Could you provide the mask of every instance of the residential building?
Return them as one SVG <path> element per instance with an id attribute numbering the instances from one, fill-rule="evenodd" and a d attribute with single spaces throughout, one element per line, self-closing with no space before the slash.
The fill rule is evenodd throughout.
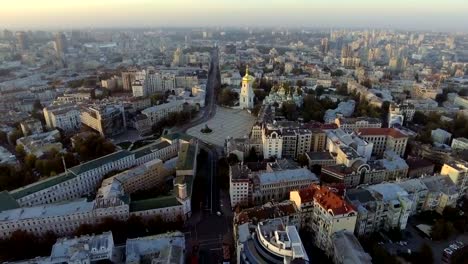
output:
<path id="1" fill-rule="evenodd" d="M 249 70 L 247 66 L 245 75 L 242 79 L 242 82 L 240 96 L 239 95 L 240 108 L 245 109 L 252 109 L 254 105 L 254 97 L 255 97 L 252 86 L 255 79 L 253 76 L 249 75 Z"/>
<path id="2" fill-rule="evenodd" d="M 176 113 L 180 112 L 184 110 L 184 103 L 185 102 L 176 100 L 177 101 L 173 101 L 159 105 L 154 106 L 147 108 L 142 111 L 141 110 L 142 115 L 146 116 L 147 119 L 143 118 L 142 120 L 137 120 L 137 124 L 139 122 L 143 122 L 147 125 L 141 125 L 141 127 L 145 127 L 145 128 L 149 125 L 150 127 L 155 124 L 156 124 L 163 119 L 167 117 L 172 113 Z"/>
<path id="3" fill-rule="evenodd" d="M 236 240 L 237 256 L 237 263 L 281 263 L 288 264 L 300 262 L 301 263 L 309 263 L 309 259 L 303 245 L 296 227 L 291 225 L 284 224 L 281 219 L 272 219 L 259 222 L 256 226 L 252 227 L 247 223 L 239 226 L 238 237 Z"/>
<path id="4" fill-rule="evenodd" d="M 357 213 L 351 204 L 335 193 L 329 187 L 320 186 L 316 184 L 312 184 L 306 188 L 290 192 L 290 200 L 294 202 L 301 212 L 301 222 L 303 226 L 313 232 L 315 245 L 325 251 L 329 256 L 333 255 L 333 250 L 332 235 L 336 232 L 344 230 L 353 232 L 356 224 Z"/>
<path id="5" fill-rule="evenodd" d="M 63 103 L 61 104 L 54 104 L 44 108 L 43 112 L 46 123 L 46 127 L 50 129 L 59 128 L 65 131 L 73 131 L 77 130 L 81 127 L 80 110 L 78 106 L 74 103 Z"/>
<path id="6" fill-rule="evenodd" d="M 359 188 L 355 189 L 347 189 L 345 196 L 346 200 L 350 202 L 353 206 L 357 212 L 357 218 L 354 233 L 359 237 L 366 235 L 371 234 L 378 231 L 383 230 L 383 222 L 385 221 L 384 204 L 383 200 L 381 195 L 376 195 L 376 193 L 366 188 Z"/>
<path id="7" fill-rule="evenodd" d="M 417 178 L 424 175 L 431 175 L 434 173 L 434 169 L 435 165 L 430 161 L 423 158 L 413 157 L 407 157 L 406 161 L 408 165 L 408 178 Z"/>
<path id="8" fill-rule="evenodd" d="M 268 124 L 263 128 L 262 132 L 263 154 L 264 159 L 267 159 L 271 157 L 275 157 L 281 160 L 283 151 L 282 152 L 283 143 L 283 139 L 282 134 L 280 129 L 270 124 Z"/>
<path id="9" fill-rule="evenodd" d="M 374 192 L 378 195 L 382 197 L 384 209 L 383 223 L 381 221 L 381 227 L 383 225 L 383 229 L 388 230 L 395 228 L 397 228 L 401 230 L 405 230 L 408 220 L 408 218 L 412 211 L 413 202 L 410 198 L 408 193 L 402 188 L 396 184 L 392 183 L 383 183 L 375 185 L 371 185 L 365 188 Z"/>
<path id="10" fill-rule="evenodd" d="M 149 94 L 147 92 L 147 91 L 145 88 L 144 84 L 139 80 L 135 80 L 132 84 L 132 91 L 133 97 L 144 97 Z"/>
<path id="11" fill-rule="evenodd" d="M 293 164 L 286 160 L 278 160 L 273 163 L 267 163 L 265 168 L 254 171 L 245 164 L 234 165 L 230 167 L 230 188 L 231 206 L 235 207 L 236 205 L 245 206 L 252 204 L 261 204 L 272 200 L 281 201 L 286 198 L 291 190 L 297 190 L 306 187 L 311 184 L 318 182 L 317 176 L 305 168 L 300 168 L 297 164 Z"/>
<path id="12" fill-rule="evenodd" d="M 467 162 L 460 160 L 456 160 L 444 164 L 441 170 L 441 175 L 448 176 L 452 181 L 459 188 L 460 194 L 461 195 L 468 195 L 468 162 Z"/>
<path id="13" fill-rule="evenodd" d="M 454 150 L 462 150 L 460 151 L 467 150 L 468 148 L 468 139 L 464 137 L 460 137 L 458 138 L 454 138 L 452 141 L 451 148 Z"/>
<path id="14" fill-rule="evenodd" d="M 126 91 L 131 91 L 132 89 L 132 83 L 135 81 L 136 77 L 136 70 L 132 70 L 130 71 L 126 71 L 122 72 L 122 80 L 123 90 Z"/>
<path id="15" fill-rule="evenodd" d="M 372 260 L 371 256 L 365 252 L 358 240 L 354 235 L 353 232 L 343 230 L 336 232 L 332 235 L 333 253 L 333 260 L 335 264 L 371 264 Z"/>
<path id="16" fill-rule="evenodd" d="M 463 109 L 468 109 L 468 96 L 456 96 L 454 99 L 454 104 L 462 108 Z"/>
<path id="17" fill-rule="evenodd" d="M 35 134 L 17 139 L 16 144 L 23 147 L 24 151 L 28 154 L 31 154 L 39 158 L 45 155 L 46 153 L 55 149 L 56 151 L 61 152 L 63 151 L 62 143 L 59 142 L 61 136 L 59 130 L 52 130 L 52 131 Z"/>
<path id="18" fill-rule="evenodd" d="M 358 129 L 358 133 L 359 137 L 360 137 L 368 142 L 373 142 L 373 147 L 372 154 L 378 156 L 382 156 L 385 150 L 390 150 L 394 152 L 399 156 L 403 156 L 405 152 L 408 139 L 408 136 L 402 133 L 398 130 L 394 128 L 366 128 L 362 129 Z"/>
<path id="19" fill-rule="evenodd" d="M 178 231 L 174 232 L 144 237 L 135 238 L 131 239 L 127 239 L 125 249 L 125 264 L 134 264 L 143 263 L 147 261 L 150 263 L 162 263 L 181 264 L 185 263 L 185 249 L 186 243 L 184 234 Z"/>
<path id="20" fill-rule="evenodd" d="M 380 128 L 382 127 L 382 123 L 380 119 L 376 118 L 365 117 L 349 118 L 340 117 L 335 119 L 335 123 L 337 124 L 339 128 L 343 129 L 346 132 L 351 132 L 361 128 Z"/>
<path id="21" fill-rule="evenodd" d="M 424 206 L 427 200 L 429 191 L 427 187 L 421 179 L 417 178 L 418 179 L 410 179 L 402 181 L 396 183 L 408 193 L 410 199 L 413 201 L 411 213 L 413 215 L 421 212 L 427 210 Z"/>
<path id="22" fill-rule="evenodd" d="M 18 161 L 15 155 L 9 151 L 9 150 L 2 146 L 0 146 L 0 164 L 3 165 L 8 164 L 13 165 L 17 163 Z"/>
<path id="23" fill-rule="evenodd" d="M 116 104 L 104 104 L 100 105 L 92 105 L 83 107 L 80 115 L 81 123 L 91 128 L 99 133 L 104 137 L 110 137 L 118 135 L 126 131 L 126 120 L 123 106 Z"/>
<path id="24" fill-rule="evenodd" d="M 42 133 L 43 131 L 43 129 L 42 124 L 40 120 L 30 118 L 32 119 L 23 120 L 20 124 L 21 129 L 23 133 L 23 135 L 27 136 L 29 135 Z"/>
<path id="25" fill-rule="evenodd" d="M 431 131 L 431 136 L 432 140 L 434 143 L 445 144 L 449 144 L 452 134 L 442 129 L 438 128 L 436 129 Z"/>
<path id="26" fill-rule="evenodd" d="M 455 207 L 457 201 L 460 196 L 460 192 L 458 188 L 449 177 L 443 176 L 433 175 L 435 176 L 423 177 L 422 176 L 421 180 L 428 190 L 427 198 L 423 206 L 423 210 L 435 211 L 441 215 L 446 207 Z"/>
<path id="27" fill-rule="evenodd" d="M 308 152 L 305 154 L 308 160 L 308 166 L 310 170 L 314 165 L 319 165 L 323 167 L 331 166 L 336 164 L 336 157 L 330 153 L 328 152 Z"/>
<path id="28" fill-rule="evenodd" d="M 330 152 L 337 154 L 337 164 L 344 164 L 348 167 L 357 160 L 361 160 L 365 161 L 369 160 L 373 151 L 374 145 L 372 142 L 363 139 L 359 137 L 354 133 L 348 134 L 343 129 L 337 128 L 339 129 L 329 130 L 326 131 L 327 139 L 326 149 Z"/>
<path id="29" fill-rule="evenodd" d="M 281 129 L 282 141 L 282 153 L 281 157 L 288 158 L 296 158 L 301 155 L 303 155 L 310 149 L 311 143 L 312 134 L 310 130 L 304 129 Z"/>
<path id="30" fill-rule="evenodd" d="M 129 263 L 133 264 L 140 263 L 147 261 L 151 263 L 162 263 L 181 264 L 185 263 L 185 237 L 181 232 L 177 231 L 170 233 L 160 234 L 151 236 L 128 239 L 123 245 L 115 246 L 112 232 L 108 231 L 98 235 L 88 235 L 72 238 L 59 238 L 52 247 L 50 256 L 44 257 L 37 257 L 33 259 L 15 262 L 11 263 L 34 264 L 67 263 L 96 263 L 100 262 L 119 263 Z M 119 249 L 125 250 L 124 254 L 118 253 Z"/>

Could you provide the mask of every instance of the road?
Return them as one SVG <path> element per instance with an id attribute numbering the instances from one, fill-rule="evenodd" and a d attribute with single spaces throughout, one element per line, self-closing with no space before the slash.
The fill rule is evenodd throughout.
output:
<path id="1" fill-rule="evenodd" d="M 205 105 L 202 116 L 195 118 L 185 125 L 178 127 L 173 130 L 175 132 L 186 132 L 190 128 L 205 122 L 215 116 L 216 110 L 216 89 L 220 89 L 219 88 L 221 84 L 220 82 L 219 59 L 219 52 L 216 47 L 211 54 L 211 59 L 206 87 L 206 92 Z"/>
<path id="2" fill-rule="evenodd" d="M 224 240 L 232 238 L 232 212 L 229 205 L 229 195 L 221 192 L 218 186 L 217 173 L 218 161 L 223 149 L 199 140 L 199 148 L 207 152 L 207 160 L 202 163 L 197 169 L 197 177 L 202 177 L 201 181 L 197 181 L 203 186 L 194 185 L 193 192 L 203 192 L 202 203 L 201 207 L 193 203 L 192 206 L 192 217 L 188 220 L 184 231 L 188 241 L 188 246 L 199 245 L 198 258 L 200 263 L 221 263 L 222 259 L 222 245 Z M 175 132 L 185 133 L 190 128 L 205 122 L 213 118 L 216 112 L 216 90 L 221 86 L 218 52 L 216 47 L 212 53 L 211 60 L 206 87 L 206 103 L 202 113 L 195 119 L 188 123 L 173 130 Z M 222 212 L 221 216 L 216 213 Z M 191 247 L 186 250 L 191 251 Z"/>

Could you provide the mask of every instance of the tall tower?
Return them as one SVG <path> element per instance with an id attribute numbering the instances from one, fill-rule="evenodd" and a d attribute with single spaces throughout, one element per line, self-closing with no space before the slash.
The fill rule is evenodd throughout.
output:
<path id="1" fill-rule="evenodd" d="M 55 47 L 57 54 L 58 57 L 62 57 L 65 52 L 66 52 L 67 48 L 67 44 L 65 35 L 61 32 L 58 32 L 55 37 Z"/>
<path id="2" fill-rule="evenodd" d="M 250 75 L 249 74 L 249 70 L 247 65 L 246 69 L 246 73 L 242 80 L 242 84 L 240 96 L 240 107 L 243 109 L 252 109 L 254 105 L 254 94 L 252 86 L 254 81 L 254 77 Z"/>

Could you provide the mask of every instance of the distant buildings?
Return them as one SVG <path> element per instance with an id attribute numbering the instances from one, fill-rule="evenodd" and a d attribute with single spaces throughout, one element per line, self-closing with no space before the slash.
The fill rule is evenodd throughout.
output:
<path id="1" fill-rule="evenodd" d="M 169 102 L 147 108 L 141 111 L 141 116 L 137 117 L 136 124 L 137 128 L 141 133 L 145 133 L 151 130 L 152 126 L 156 124 L 163 119 L 169 116 L 169 114 L 182 112 L 184 109 L 184 101 L 180 100 L 175 100 Z"/>

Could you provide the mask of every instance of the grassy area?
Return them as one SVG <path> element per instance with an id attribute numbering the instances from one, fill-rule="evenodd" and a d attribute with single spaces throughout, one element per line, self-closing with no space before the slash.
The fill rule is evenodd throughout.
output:
<path id="1" fill-rule="evenodd" d="M 117 144 L 116 145 L 121 147 L 123 150 L 127 150 L 131 145 L 132 143 L 129 141 L 124 141 L 126 142 L 122 142 Z"/>

